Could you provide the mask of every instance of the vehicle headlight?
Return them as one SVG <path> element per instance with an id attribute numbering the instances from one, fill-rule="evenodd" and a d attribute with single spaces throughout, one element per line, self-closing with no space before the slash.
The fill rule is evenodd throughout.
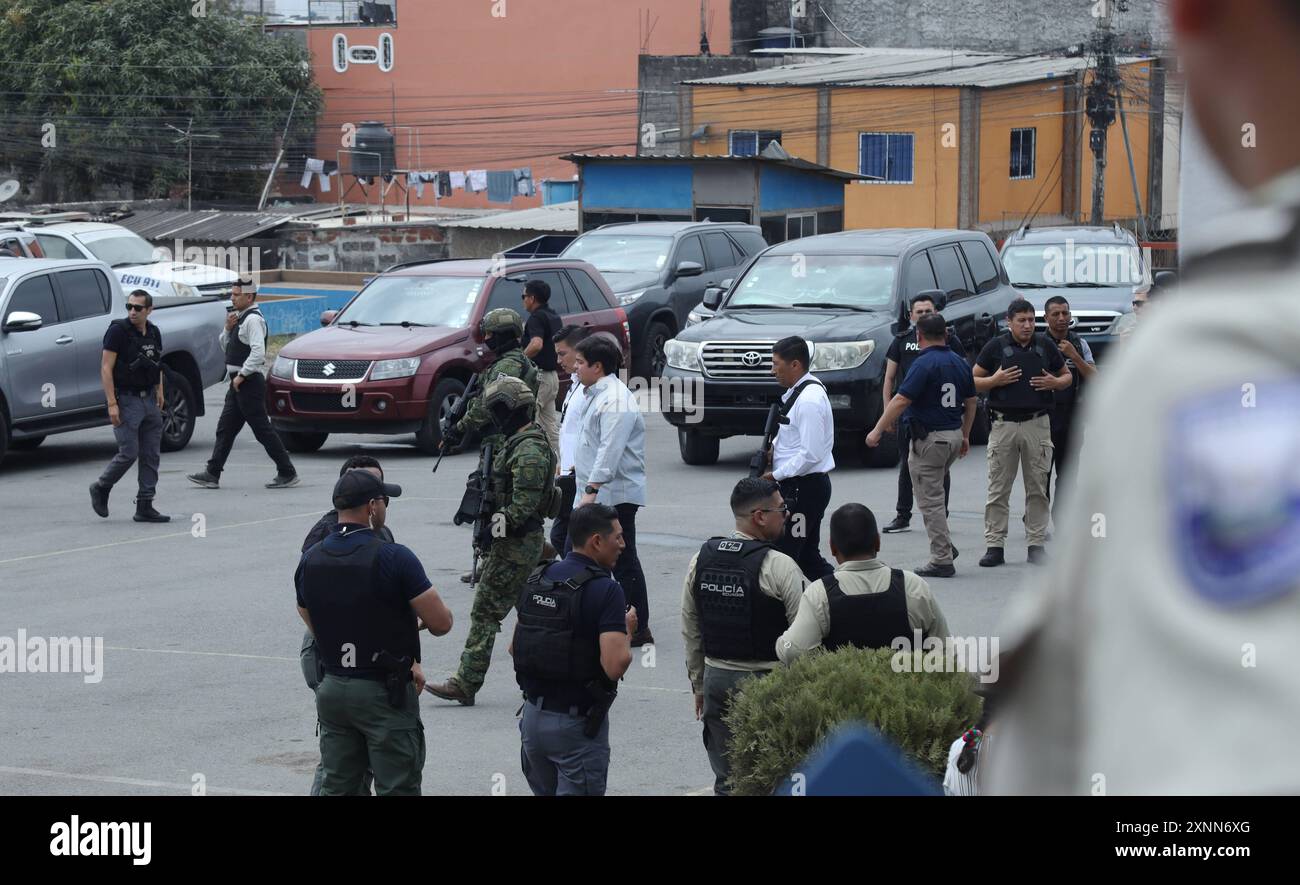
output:
<path id="1" fill-rule="evenodd" d="M 853 369 L 861 365 L 874 352 L 875 344 L 873 340 L 854 342 L 846 342 L 810 343 L 813 349 L 809 371 L 815 372 Z"/>
<path id="2" fill-rule="evenodd" d="M 198 297 L 199 293 L 194 287 L 179 283 L 173 282 L 172 287 L 175 295 L 179 297 Z"/>
<path id="3" fill-rule="evenodd" d="M 632 304 L 645 294 L 645 289 L 627 293 L 618 295 L 619 304 L 622 306 L 627 306 Z"/>
<path id="4" fill-rule="evenodd" d="M 693 310 L 688 313 L 687 321 L 686 325 L 689 326 L 697 324 L 703 321 L 703 317 Z"/>
<path id="5" fill-rule="evenodd" d="M 277 355 L 271 370 L 271 375 L 279 378 L 290 379 L 293 377 L 296 361 Z"/>
<path id="6" fill-rule="evenodd" d="M 370 380 L 381 380 L 413 376 L 418 370 L 421 361 L 417 357 L 376 361 L 370 376 Z"/>
<path id="7" fill-rule="evenodd" d="M 667 364 L 674 368 L 692 371 L 702 371 L 699 355 L 700 347 L 699 342 L 687 342 L 671 339 L 665 343 L 665 353 Z"/>

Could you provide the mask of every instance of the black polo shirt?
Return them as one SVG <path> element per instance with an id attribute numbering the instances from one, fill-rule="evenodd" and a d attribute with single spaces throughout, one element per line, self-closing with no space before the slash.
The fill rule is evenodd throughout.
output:
<path id="1" fill-rule="evenodd" d="M 887 359 L 892 360 L 897 364 L 897 372 L 895 378 L 895 393 L 905 378 L 910 368 L 921 352 L 917 330 L 913 328 L 895 336 L 887 351 Z M 967 357 L 963 344 L 957 336 L 949 332 L 947 338 L 946 347 L 963 360 Z"/>
<path id="2" fill-rule="evenodd" d="M 525 347 L 534 337 L 542 338 L 542 349 L 531 358 L 541 372 L 557 371 L 558 362 L 553 337 L 562 327 L 562 321 L 559 315 L 547 305 L 543 305 L 529 314 L 525 327 L 524 343 Z"/>

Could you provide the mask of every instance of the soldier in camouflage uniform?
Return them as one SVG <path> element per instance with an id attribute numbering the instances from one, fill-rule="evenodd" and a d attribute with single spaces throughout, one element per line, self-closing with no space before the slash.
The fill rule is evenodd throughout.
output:
<path id="1" fill-rule="evenodd" d="M 554 482 L 556 460 L 543 429 L 534 421 L 536 399 L 534 391 L 521 379 L 503 375 L 486 387 L 480 404 L 504 442 L 493 458 L 491 539 L 471 612 L 471 626 L 457 674 L 443 683 L 426 685 L 427 690 L 438 697 L 471 706 L 484 681 L 501 621 L 514 606 L 521 586 L 538 562 L 543 547 L 543 520 L 558 513 L 559 495 Z"/>
<path id="2" fill-rule="evenodd" d="M 478 390 L 485 391 L 497 377 L 507 376 L 522 379 L 536 398 L 539 385 L 539 375 L 536 365 L 524 354 L 521 344 L 524 328 L 522 320 L 516 311 L 506 308 L 497 308 L 486 313 L 479 324 L 486 346 L 498 356 L 483 372 Z M 484 429 L 489 430 L 482 438 L 482 446 L 491 443 L 498 452 L 504 440 L 502 435 L 488 429 L 489 417 L 484 406 L 484 396 L 476 395 L 471 400 L 462 419 L 453 427 L 443 428 L 443 435 L 450 445 L 457 445 L 467 434 Z"/>

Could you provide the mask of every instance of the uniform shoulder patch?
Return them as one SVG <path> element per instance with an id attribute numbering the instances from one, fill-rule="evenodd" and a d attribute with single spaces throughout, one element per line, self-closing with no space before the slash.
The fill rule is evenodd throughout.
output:
<path id="1" fill-rule="evenodd" d="M 717 548 L 719 552 L 740 552 L 744 545 L 742 541 L 736 540 L 721 540 Z"/>
<path id="2" fill-rule="evenodd" d="M 1174 410 L 1168 446 L 1167 481 L 1170 492 L 1172 548 L 1192 589 L 1204 600 L 1223 607 L 1237 608 L 1269 602 L 1300 589 L 1300 379 L 1256 384 L 1214 392 L 1186 402 Z"/>

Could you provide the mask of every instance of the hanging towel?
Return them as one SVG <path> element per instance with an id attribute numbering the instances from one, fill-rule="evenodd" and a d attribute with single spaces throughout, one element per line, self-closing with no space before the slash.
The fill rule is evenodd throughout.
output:
<path id="1" fill-rule="evenodd" d="M 465 190 L 467 182 L 465 171 L 451 171 L 450 178 L 451 185 L 454 190 Z"/>
<path id="2" fill-rule="evenodd" d="M 510 203 L 515 194 L 515 180 L 513 171 L 489 171 L 487 175 L 487 198 L 489 202 Z"/>
<path id="3" fill-rule="evenodd" d="M 472 192 L 477 193 L 484 191 L 487 187 L 487 174 L 486 170 L 471 170 L 467 172 L 469 188 Z"/>
<path id="4" fill-rule="evenodd" d="M 313 176 L 318 177 L 321 193 L 330 193 L 330 176 L 337 174 L 337 163 L 315 158 L 306 158 L 303 175 L 299 185 L 304 188 L 309 188 Z"/>
<path id="5" fill-rule="evenodd" d="M 515 193 L 520 196 L 531 197 L 535 195 L 535 186 L 532 176 L 531 167 L 515 168 L 513 172 L 514 177 Z"/>
<path id="6" fill-rule="evenodd" d="M 437 184 L 438 173 L 431 171 L 418 171 L 407 173 L 408 184 L 414 184 L 417 192 L 417 197 L 423 197 L 425 182 Z"/>

